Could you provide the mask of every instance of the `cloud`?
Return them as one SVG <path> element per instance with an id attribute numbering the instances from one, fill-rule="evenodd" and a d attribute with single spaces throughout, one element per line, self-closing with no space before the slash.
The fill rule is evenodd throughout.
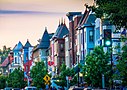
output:
<path id="1" fill-rule="evenodd" d="M 0 10 L 0 14 L 9 14 L 7 15 L 12 14 L 33 14 L 31 15 L 35 14 L 36 16 L 36 14 L 49 15 L 62 15 L 66 13 L 62 12 L 48 12 L 34 11 L 26 11 L 12 10 Z"/>

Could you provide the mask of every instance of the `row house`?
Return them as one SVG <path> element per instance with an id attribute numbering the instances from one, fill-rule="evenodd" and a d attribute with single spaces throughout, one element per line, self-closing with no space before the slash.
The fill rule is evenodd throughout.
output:
<path id="1" fill-rule="evenodd" d="M 30 67 L 32 63 L 33 59 L 32 61 L 32 52 L 33 48 L 29 42 L 29 40 L 27 40 L 26 44 L 23 46 L 21 42 L 19 40 L 18 44 L 16 44 L 12 51 L 11 50 L 9 54 L 1 65 L 1 66 L 3 69 L 2 74 L 7 75 L 10 73 L 12 73 L 14 69 L 19 68 L 22 70 L 24 70 L 24 75 L 29 75 Z"/>
<path id="2" fill-rule="evenodd" d="M 70 38 L 69 40 L 69 35 L 68 34 L 64 36 L 65 42 L 65 64 L 67 68 L 71 68 L 71 62 L 69 50 L 70 47 L 69 46 Z"/>
<path id="3" fill-rule="evenodd" d="M 80 12 L 71 12 L 67 13 L 67 16 L 69 20 L 69 34 L 65 36 L 65 48 L 66 52 L 65 53 L 65 60 L 67 67 L 73 67 L 77 66 L 78 63 L 80 63 L 84 64 L 85 57 L 88 53 L 92 52 L 95 46 L 100 45 L 104 45 L 104 39 L 103 41 L 104 35 L 104 30 L 107 29 L 112 31 L 112 46 L 121 45 L 119 40 L 120 38 L 121 32 L 117 32 L 116 34 L 115 30 L 116 30 L 115 26 L 108 22 L 110 21 L 106 20 L 103 20 L 103 23 L 102 20 L 100 18 L 96 18 L 95 13 L 94 13 L 90 10 L 86 8 L 85 12 L 83 14 Z M 115 58 L 114 54 L 117 52 L 113 51 L 113 61 Z M 107 47 L 104 47 L 104 50 L 107 51 Z M 118 49 L 117 51 L 119 51 Z"/>
<path id="4" fill-rule="evenodd" d="M 23 53 L 22 55 L 23 50 L 23 46 L 21 42 L 19 40 L 18 45 L 17 43 L 13 49 L 13 61 L 10 65 L 9 69 L 10 73 L 16 68 L 17 68 L 21 67 L 19 68 L 23 69 Z"/>
<path id="5" fill-rule="evenodd" d="M 69 21 L 69 33 L 67 38 L 66 36 L 66 40 L 68 37 L 69 45 L 68 51 L 66 51 L 66 55 L 68 52 L 69 56 L 70 57 L 66 58 L 65 62 L 66 61 L 70 60 L 70 67 L 74 67 L 76 64 L 77 60 L 76 51 L 77 53 L 76 46 L 76 37 L 77 39 L 76 34 L 76 28 L 74 27 L 76 27 L 80 17 L 81 13 L 82 12 L 69 12 L 65 15 L 68 17 Z M 75 16 L 79 18 L 77 19 L 74 19 Z M 79 17 L 78 16 L 79 14 Z"/>
<path id="6" fill-rule="evenodd" d="M 54 77 L 55 74 L 59 74 L 60 70 L 59 69 L 62 63 L 65 63 L 65 41 L 64 36 L 69 33 L 68 29 L 65 23 L 61 22 L 58 26 L 56 31 L 50 40 L 49 55 L 48 59 L 49 65 L 48 66 L 50 74 L 51 72 Z"/>
<path id="7" fill-rule="evenodd" d="M 25 79 L 30 76 L 30 68 L 32 64 L 33 60 L 32 57 L 32 53 L 33 47 L 30 43 L 28 39 L 26 43 L 23 47 L 23 65 L 24 75 L 26 78 Z"/>
<path id="8" fill-rule="evenodd" d="M 6 58 L 2 63 L 0 66 L 1 67 L 0 70 L 0 74 L 7 75 L 10 73 L 9 69 L 9 65 L 12 63 L 13 59 L 13 52 L 11 50 L 10 52 Z"/>
<path id="9" fill-rule="evenodd" d="M 77 29 L 78 35 L 78 40 L 76 41 L 78 41 L 80 46 L 77 46 L 80 48 L 77 48 L 78 52 L 77 54 L 79 54 L 79 60 L 81 60 L 81 62 L 84 61 L 86 55 L 92 51 L 95 45 L 95 41 L 97 40 L 95 40 L 97 37 L 96 38 L 97 34 L 100 34 L 98 33 L 96 33 L 95 28 L 95 20 L 96 18 L 94 14 L 90 11 L 86 9 L 79 23 L 77 28 L 78 30 Z M 99 36 L 101 35 L 98 35 L 98 37 Z"/>
<path id="10" fill-rule="evenodd" d="M 45 30 L 42 36 L 41 40 L 39 40 L 39 44 L 35 47 L 34 46 L 33 53 L 33 62 L 32 66 L 35 65 L 35 62 L 44 61 L 45 64 L 48 69 L 48 67 L 47 62 L 48 64 L 47 60 L 48 62 L 47 58 L 48 60 L 48 51 L 47 51 L 50 45 L 50 40 L 54 33 L 48 33 L 47 28 L 45 28 Z"/>
<path id="11" fill-rule="evenodd" d="M 79 21 L 79 22 L 76 28 L 77 28 L 76 42 L 75 44 L 76 44 L 77 53 L 74 54 L 79 56 L 78 58 L 80 63 L 84 62 L 85 58 L 85 56 L 89 53 L 93 51 L 94 47 L 100 45 L 100 46 L 104 45 L 104 30 L 111 30 L 112 34 L 111 37 L 112 35 L 112 45 L 113 51 L 112 56 L 113 64 L 116 65 L 117 61 L 117 53 L 120 52 L 120 49 L 116 49 L 113 47 L 117 46 L 121 46 L 124 44 L 120 42 L 121 34 L 126 34 L 125 29 L 123 29 L 123 28 L 118 31 L 115 30 L 117 30 L 115 26 L 109 22 L 110 21 L 106 19 L 102 20 L 100 18 L 96 18 L 95 14 L 91 11 L 87 9 L 86 9 L 84 13 Z M 105 52 L 107 52 L 108 51 L 108 47 L 104 47 Z M 78 16 L 74 17 L 76 18 L 80 17 Z M 75 18 L 74 21 L 75 23 Z"/>
<path id="12" fill-rule="evenodd" d="M 69 42 L 70 48 L 68 49 L 70 56 L 71 67 L 76 67 L 78 63 L 84 63 L 85 58 L 86 54 L 92 51 L 94 47 L 95 35 L 94 37 L 95 30 L 94 32 L 95 23 L 95 19 L 96 19 L 95 15 L 90 12 L 90 11 L 86 9 L 84 13 L 83 14 L 80 12 L 71 12 L 67 13 L 67 17 L 69 18 L 69 30 L 70 32 L 68 36 L 69 38 Z"/>

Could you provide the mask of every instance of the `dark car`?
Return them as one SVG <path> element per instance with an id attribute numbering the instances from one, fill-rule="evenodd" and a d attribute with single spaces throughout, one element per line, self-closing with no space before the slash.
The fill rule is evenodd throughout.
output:
<path id="1" fill-rule="evenodd" d="M 13 88 L 13 90 L 20 90 L 20 88 Z"/>
<path id="2" fill-rule="evenodd" d="M 76 87 L 78 88 L 73 88 L 73 90 L 84 90 L 84 88 L 80 87 Z"/>

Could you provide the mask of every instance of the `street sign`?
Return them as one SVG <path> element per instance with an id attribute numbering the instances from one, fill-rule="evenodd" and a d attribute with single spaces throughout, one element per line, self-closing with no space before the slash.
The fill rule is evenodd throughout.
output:
<path id="1" fill-rule="evenodd" d="M 70 76 L 66 76 L 66 80 L 72 80 L 72 77 Z"/>
<path id="2" fill-rule="evenodd" d="M 45 85 L 49 85 L 51 83 L 49 82 L 45 82 Z"/>
<path id="3" fill-rule="evenodd" d="M 46 77 L 42 78 L 47 82 L 49 82 L 51 78 L 47 75 L 44 76 Z"/>

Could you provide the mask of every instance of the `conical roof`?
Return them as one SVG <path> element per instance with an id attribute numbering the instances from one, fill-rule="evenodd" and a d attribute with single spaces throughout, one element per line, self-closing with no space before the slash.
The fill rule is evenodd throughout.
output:
<path id="1" fill-rule="evenodd" d="M 54 35 L 53 34 L 53 39 L 55 37 L 59 38 L 63 38 L 63 36 L 69 33 L 68 27 L 67 29 L 65 22 L 64 25 L 62 22 L 58 27 Z"/>
<path id="2" fill-rule="evenodd" d="M 39 49 L 43 49 L 48 48 L 50 44 L 50 42 L 49 38 L 50 40 L 49 35 L 47 31 L 47 28 L 45 28 L 45 30 L 40 42 L 40 43 L 37 48 Z"/>
<path id="3" fill-rule="evenodd" d="M 25 45 L 24 44 L 24 48 L 28 48 L 32 46 L 31 45 L 28 39 L 27 40 L 27 41 Z"/>
<path id="4" fill-rule="evenodd" d="M 19 41 L 19 42 L 15 47 L 13 50 L 16 51 L 20 51 L 23 47 L 22 43 Z"/>

